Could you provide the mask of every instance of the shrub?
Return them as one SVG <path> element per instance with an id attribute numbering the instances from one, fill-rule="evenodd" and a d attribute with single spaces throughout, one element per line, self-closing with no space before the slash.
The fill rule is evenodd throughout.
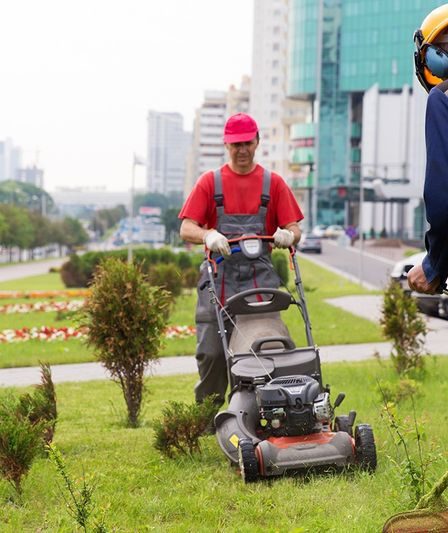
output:
<path id="1" fill-rule="evenodd" d="M 66 287 L 72 288 L 75 287 L 86 287 L 89 279 L 89 277 L 86 273 L 83 267 L 83 263 L 79 255 L 73 254 L 68 261 L 63 264 L 60 270 L 61 278 Z"/>
<path id="2" fill-rule="evenodd" d="M 27 415 L 21 414 L 18 399 L 12 396 L 6 396 L 0 402 L 0 473 L 15 489 L 19 495 L 22 493 L 22 481 L 30 469 L 34 460 L 42 451 L 42 434 L 46 426 L 44 421 L 33 423 Z"/>
<path id="3" fill-rule="evenodd" d="M 172 295 L 173 299 L 181 294 L 182 286 L 182 280 L 178 268 L 172 264 L 157 264 L 151 267 L 148 274 L 148 280 L 151 285 L 161 287 L 167 291 Z"/>
<path id="4" fill-rule="evenodd" d="M 129 426 L 137 427 L 144 388 L 144 372 L 148 365 L 157 359 L 161 343 L 161 337 L 166 323 L 169 294 L 159 287 L 151 287 L 146 281 L 139 267 L 133 264 L 127 264 L 113 258 L 108 258 L 98 267 L 94 282 L 91 287 L 91 294 L 87 299 L 82 312 L 81 323 L 88 327 L 88 344 L 94 347 L 97 358 L 120 384 L 122 389 L 127 408 Z"/>
<path id="5" fill-rule="evenodd" d="M 424 366 L 424 347 L 427 331 L 426 323 L 419 314 L 416 301 L 408 293 L 404 292 L 400 285 L 396 281 L 391 281 L 384 292 L 384 299 L 382 309 L 382 315 L 380 322 L 385 337 L 391 340 L 392 344 L 392 348 L 391 357 L 395 368 L 399 375 L 404 374 L 412 370 L 421 370 Z"/>
<path id="6" fill-rule="evenodd" d="M 21 416 L 27 417 L 33 425 L 43 422 L 43 439 L 45 444 L 50 444 L 53 439 L 57 418 L 57 408 L 55 388 L 52 380 L 50 364 L 45 363 L 41 363 L 41 383 L 35 387 L 33 394 L 27 393 L 19 397 L 18 411 Z"/>
<path id="7" fill-rule="evenodd" d="M 199 439 L 212 424 L 214 416 L 217 411 L 217 407 L 213 397 L 209 396 L 200 404 L 196 403 L 188 404 L 181 402 L 171 402 L 162 410 L 163 418 L 154 422 L 154 428 L 155 434 L 154 443 L 154 447 L 169 457 L 173 457 L 177 454 L 184 455 L 190 455 L 194 453 L 201 453 Z"/>
<path id="8" fill-rule="evenodd" d="M 182 280 L 182 284 L 184 288 L 189 289 L 194 289 L 197 285 L 199 278 L 199 270 L 193 267 L 190 267 L 183 271 Z"/>
<path id="9" fill-rule="evenodd" d="M 272 254 L 272 261 L 274 269 L 279 276 L 281 281 L 284 286 L 287 286 L 289 279 L 289 267 L 288 258 L 284 251 L 274 250 Z"/>

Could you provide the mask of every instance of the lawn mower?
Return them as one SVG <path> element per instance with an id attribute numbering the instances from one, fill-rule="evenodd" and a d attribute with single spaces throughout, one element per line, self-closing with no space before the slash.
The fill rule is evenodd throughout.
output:
<path id="1" fill-rule="evenodd" d="M 342 469 L 351 465 L 373 473 L 377 463 L 375 442 L 372 429 L 367 423 L 354 426 L 356 411 L 350 411 L 348 415 L 335 416 L 334 411 L 346 396 L 341 392 L 331 404 L 329 385 L 323 386 L 319 350 L 314 343 L 295 249 L 290 247 L 290 257 L 295 276 L 296 298 L 291 293 L 281 289 L 265 287 L 250 289 L 229 297 L 224 303 L 219 300 L 214 281 L 223 258 L 208 252 L 208 287 L 215 310 L 220 334 L 226 358 L 230 388 L 228 408 L 218 413 L 214 420 L 218 443 L 231 464 L 239 467 L 243 480 L 247 483 L 266 478 L 313 470 Z M 307 347 L 296 347 L 280 317 L 280 312 L 294 305 L 301 314 L 304 324 Z M 273 237 L 249 235 L 229 240 L 232 254 L 241 253 L 251 260 L 261 256 L 262 240 L 273 241 Z M 227 334 L 229 328 L 233 328 L 229 341 Z"/>

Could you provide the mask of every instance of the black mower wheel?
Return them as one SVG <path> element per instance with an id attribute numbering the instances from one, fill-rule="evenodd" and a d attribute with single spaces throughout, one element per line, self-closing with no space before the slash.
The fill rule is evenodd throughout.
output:
<path id="1" fill-rule="evenodd" d="M 353 429 L 351 425 L 350 426 L 349 416 L 347 415 L 342 415 L 335 417 L 334 424 L 334 431 L 336 432 L 340 431 L 348 433 L 351 436 L 353 436 Z"/>
<path id="2" fill-rule="evenodd" d="M 242 479 L 246 483 L 256 482 L 259 476 L 258 463 L 255 452 L 255 448 L 253 444 L 251 439 L 244 438 L 246 439 L 240 439 L 238 447 L 238 456 Z"/>
<path id="3" fill-rule="evenodd" d="M 360 469 L 369 472 L 375 472 L 377 464 L 376 447 L 372 427 L 367 424 L 362 424 L 355 427 L 355 447 L 356 461 Z"/>

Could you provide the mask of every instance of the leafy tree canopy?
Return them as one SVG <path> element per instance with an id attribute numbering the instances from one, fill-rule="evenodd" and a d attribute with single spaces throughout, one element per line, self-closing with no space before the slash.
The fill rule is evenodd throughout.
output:
<path id="1" fill-rule="evenodd" d="M 51 196 L 44 190 L 30 183 L 26 183 L 13 180 L 8 180 L 0 182 L 0 203 L 15 205 L 36 211 L 50 213 L 55 211 L 55 205 Z"/>

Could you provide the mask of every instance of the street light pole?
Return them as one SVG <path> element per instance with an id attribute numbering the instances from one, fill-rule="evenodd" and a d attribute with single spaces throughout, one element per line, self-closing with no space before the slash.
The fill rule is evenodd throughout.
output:
<path id="1" fill-rule="evenodd" d="M 130 198 L 129 219 L 130 217 L 128 232 L 128 256 L 127 260 L 129 264 L 132 263 L 132 237 L 133 231 L 134 205 L 135 179 L 135 169 L 137 165 L 141 165 L 146 166 L 146 162 L 141 158 L 136 156 L 135 152 L 133 155 L 132 168 L 131 188 L 130 193 Z"/>
<path id="2" fill-rule="evenodd" d="M 128 238 L 128 255 L 127 260 L 130 265 L 132 262 L 132 242 L 133 226 L 134 204 L 135 175 L 136 159 L 134 154 L 132 165 L 132 176 L 131 180 L 130 201 L 129 215 Z"/>
<path id="3" fill-rule="evenodd" d="M 363 219 L 364 190 L 363 179 L 362 175 L 360 175 L 360 187 L 359 210 L 359 240 L 360 244 L 359 261 L 359 282 L 361 286 L 363 283 L 363 276 L 364 244 Z"/>

